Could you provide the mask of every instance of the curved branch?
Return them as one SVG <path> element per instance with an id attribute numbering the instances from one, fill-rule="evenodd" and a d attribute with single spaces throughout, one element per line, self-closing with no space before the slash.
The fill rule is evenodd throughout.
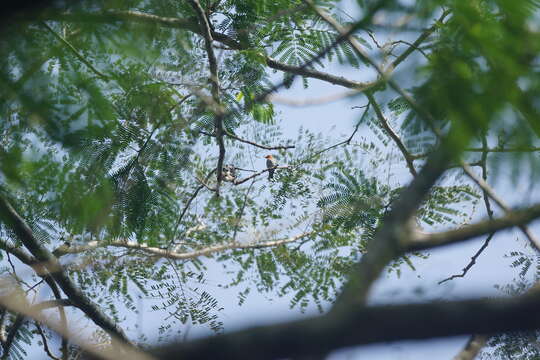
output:
<path id="1" fill-rule="evenodd" d="M 28 225 L 3 196 L 0 196 L 0 215 L 6 226 L 12 230 L 23 244 L 32 254 L 46 269 L 68 297 L 72 301 L 96 324 L 111 334 L 129 344 L 131 343 L 121 328 L 112 320 L 73 283 L 64 270 L 62 266 L 54 255 L 35 238 L 32 231 Z"/>
<path id="2" fill-rule="evenodd" d="M 462 269 L 462 273 L 452 275 L 438 282 L 438 285 L 442 284 L 445 282 L 450 281 L 457 278 L 464 278 L 471 268 L 475 265 L 478 258 L 488 246 L 492 239 L 495 233 L 490 233 L 486 239 L 485 239 L 483 244 L 471 258 L 468 264 Z"/>
<path id="3" fill-rule="evenodd" d="M 34 324 L 36 328 L 38 333 L 40 336 L 42 340 L 44 350 L 49 357 L 50 358 L 54 360 L 60 360 L 60 358 L 55 356 L 50 350 L 49 346 L 48 345 L 48 341 L 40 325 L 39 326 L 39 322 L 35 321 Z"/>
<path id="4" fill-rule="evenodd" d="M 269 241 L 244 244 L 233 242 L 227 244 L 212 246 L 193 251 L 182 253 L 160 248 L 153 247 L 149 247 L 143 244 L 133 243 L 128 243 L 120 241 L 116 242 L 101 244 L 94 242 L 87 245 L 71 247 L 58 252 L 59 256 L 70 254 L 80 253 L 93 250 L 98 248 L 111 247 L 115 247 L 142 251 L 151 255 L 163 258 L 182 260 L 194 259 L 203 256 L 210 256 L 216 253 L 223 252 L 229 250 L 252 249 L 258 249 L 279 246 L 294 242 L 305 237 L 312 235 L 314 232 L 310 231 L 291 237 L 283 239 Z"/>
<path id="5" fill-rule="evenodd" d="M 454 230 L 438 233 L 417 235 L 410 243 L 406 244 L 408 251 L 418 251 L 461 242 L 479 236 L 495 232 L 515 226 L 522 226 L 540 217 L 540 203 L 528 208 L 507 212 L 504 216 L 496 219 L 490 219 L 483 221 Z"/>

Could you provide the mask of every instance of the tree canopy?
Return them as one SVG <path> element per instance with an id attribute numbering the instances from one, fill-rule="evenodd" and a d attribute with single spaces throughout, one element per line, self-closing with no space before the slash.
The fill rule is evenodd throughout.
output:
<path id="1" fill-rule="evenodd" d="M 24 359 L 29 349 L 38 347 L 50 358 L 137 358 L 236 359 L 323 358 L 340 348 L 394 340 L 472 335 L 459 359 L 472 359 L 477 355 L 537 359 L 540 297 L 524 276 L 538 266 L 539 241 L 528 224 L 540 216 L 534 185 L 539 174 L 540 96 L 540 0 L 352 1 L 270 0 L 96 1 L 79 2 L 52 1 L 45 6 L 4 6 L 7 15 L 0 29 L 0 135 L 0 239 L 1 281 L 0 342 L 4 359 Z M 479 238 L 484 242 L 459 275 L 441 268 L 442 282 L 465 276 L 496 235 L 515 226 L 524 240 L 510 253 L 522 282 L 500 285 L 507 297 L 392 305 L 368 304 L 374 282 L 390 273 L 398 274 L 429 258 L 429 250 Z M 321 316 L 234 332 L 227 331 L 220 314 L 224 308 L 242 305 L 251 292 L 290 298 L 291 309 L 318 308 Z M 346 136 L 318 133 L 307 126 L 293 132 L 278 106 L 320 106 L 347 98 L 357 119 Z M 135 335 L 141 298 L 152 299 L 152 311 L 164 319 L 152 334 Z M 299 85 L 307 92 L 316 84 L 333 84 L 332 92 L 298 100 L 282 93 Z M 530 188 L 530 200 L 520 203 L 497 194 L 517 185 Z M 188 326 L 204 326 L 217 334 L 208 338 L 182 341 Z M 208 282 L 237 291 L 237 304 L 224 303 Z M 208 273 L 209 259 L 223 270 L 217 280 Z M 275 168 L 268 168 L 263 157 L 271 153 L 277 160 Z M 86 330 L 74 322 L 84 316 Z"/>

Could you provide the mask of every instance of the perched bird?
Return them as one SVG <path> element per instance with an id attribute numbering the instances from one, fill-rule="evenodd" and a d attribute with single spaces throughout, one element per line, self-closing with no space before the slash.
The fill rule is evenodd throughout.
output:
<path id="1" fill-rule="evenodd" d="M 233 165 L 224 165 L 223 168 L 222 175 L 222 179 L 223 181 L 234 182 L 234 181 L 236 178 L 236 167 Z"/>
<path id="2" fill-rule="evenodd" d="M 273 177 L 275 169 L 278 165 L 276 160 L 275 159 L 272 155 L 267 155 L 266 157 L 265 155 L 267 169 L 269 169 L 268 174 L 268 178 L 270 181 L 273 180 Z"/>

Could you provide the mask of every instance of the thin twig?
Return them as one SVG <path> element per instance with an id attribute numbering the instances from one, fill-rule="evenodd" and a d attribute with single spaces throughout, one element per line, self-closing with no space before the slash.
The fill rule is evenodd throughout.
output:
<path id="1" fill-rule="evenodd" d="M 249 194 L 255 182 L 255 180 L 253 180 L 250 185 L 246 191 L 242 205 L 242 206 L 238 214 L 236 222 L 232 239 L 233 244 L 234 243 L 236 242 L 236 238 L 237 232 L 239 228 L 240 223 L 243 216 L 244 212 L 247 202 Z"/>
<path id="2" fill-rule="evenodd" d="M 330 150 L 343 145 L 350 145 L 352 140 L 358 131 L 363 119 L 369 111 L 370 103 L 366 104 L 367 105 L 356 107 L 359 108 L 364 108 L 364 112 L 363 113 L 350 136 L 346 139 L 342 141 L 325 148 L 309 156 L 302 161 L 303 162 L 309 161 L 313 158 L 318 156 L 323 153 Z"/>
<path id="3" fill-rule="evenodd" d="M 228 137 L 229 137 L 238 141 L 249 144 L 256 147 L 267 150 L 283 150 L 295 148 L 295 145 L 286 145 L 270 146 L 259 144 L 249 140 L 241 138 L 231 133 L 224 129 L 223 133 Z M 216 135 L 202 130 L 197 131 L 204 135 L 212 137 L 216 137 Z"/>
<path id="4" fill-rule="evenodd" d="M 38 333 L 41 337 L 43 345 L 43 347 L 46 353 L 51 359 L 56 360 L 60 360 L 60 358 L 55 356 L 50 350 L 49 346 L 48 345 L 48 341 L 41 327 L 37 321 L 34 321 L 34 324 L 36 328 Z"/>
<path id="5" fill-rule="evenodd" d="M 490 233 L 487 237 L 482 245 L 477 251 L 471 258 L 471 261 L 462 269 L 462 273 L 460 274 L 455 274 L 438 282 L 439 286 L 440 285 L 448 281 L 458 278 L 464 278 L 465 276 L 471 268 L 475 265 L 478 258 L 488 246 L 493 237 L 495 233 Z"/>
<path id="6" fill-rule="evenodd" d="M 477 258 L 483 253 L 488 246 L 493 237 L 495 233 L 490 233 L 482 245 L 476 253 L 472 256 L 470 261 L 462 270 L 462 274 L 453 275 L 443 280 L 438 283 L 439 285 L 447 281 L 452 280 L 456 278 L 463 278 L 468 272 L 476 263 Z M 491 206 L 490 199 L 488 193 L 484 190 L 482 190 L 484 202 L 487 214 L 489 219 L 493 219 L 493 212 Z M 482 170 L 482 177 L 484 181 L 487 181 L 487 152 L 483 152 L 480 162 Z M 484 134 L 482 137 L 483 148 L 487 148 L 487 142 L 486 137 Z"/>
<path id="7" fill-rule="evenodd" d="M 398 135 L 393 130 L 384 116 L 379 105 L 375 100 L 371 93 L 367 92 L 366 95 L 369 101 L 373 106 L 378 119 L 384 129 L 389 137 L 393 140 L 401 152 L 407 164 L 409 170 L 413 177 L 417 177 L 417 173 L 414 167 L 413 160 L 409 151 L 408 151 Z"/>
<path id="8" fill-rule="evenodd" d="M 64 43 L 71 52 L 94 73 L 104 80 L 109 80 L 109 77 L 98 70 L 88 61 L 87 61 L 85 57 L 81 55 L 75 47 L 65 39 L 54 31 L 44 20 L 39 23 L 46 28 L 50 32 L 63 43 Z"/>
<path id="9" fill-rule="evenodd" d="M 399 41 L 394 41 L 390 44 L 394 46 L 394 47 L 398 44 L 404 44 L 409 46 L 413 49 L 416 50 L 422 54 L 425 58 L 429 59 L 429 57 L 425 52 L 424 50 L 419 47 L 417 47 L 412 43 L 402 40 L 397 40 Z"/>
<path id="10" fill-rule="evenodd" d="M 248 181 L 265 173 L 272 170 L 279 169 L 293 169 L 297 167 L 298 166 L 287 165 L 285 166 L 277 166 L 272 168 L 268 168 L 255 173 L 247 177 L 242 179 L 236 180 L 232 183 L 235 185 L 239 185 Z"/>
<path id="11" fill-rule="evenodd" d="M 438 19 L 436 23 L 426 30 L 412 43 L 410 47 L 406 50 L 392 62 L 389 66 L 392 69 L 394 69 L 410 55 L 415 50 L 419 49 L 419 47 L 438 27 L 441 22 L 450 14 L 450 10 L 445 10 Z"/>
<path id="12" fill-rule="evenodd" d="M 513 212 L 510 208 L 494 191 L 487 182 L 477 176 L 474 172 L 467 164 L 462 161 L 461 165 L 464 171 L 481 189 L 487 193 L 492 200 L 507 214 Z M 540 252 L 540 242 L 530 231 L 524 224 L 519 224 L 519 228 L 527 238 L 534 249 Z"/>

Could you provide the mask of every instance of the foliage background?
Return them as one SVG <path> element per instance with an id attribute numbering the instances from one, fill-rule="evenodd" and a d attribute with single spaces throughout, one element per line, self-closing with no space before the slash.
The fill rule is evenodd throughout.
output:
<path id="1" fill-rule="evenodd" d="M 414 171 L 403 160 L 376 109 L 379 105 L 393 128 L 397 130 L 410 154 L 419 155 L 415 166 L 439 143 L 434 126 L 446 134 L 451 127 L 459 135 L 448 138 L 457 155 L 466 147 L 492 149 L 511 147 L 528 150 L 489 155 L 489 162 L 474 150 L 462 156 L 469 163 L 482 162 L 503 196 L 511 193 L 510 203 L 525 206 L 537 198 L 533 185 L 538 171 L 536 99 L 538 95 L 537 66 L 537 3 L 500 1 L 445 2 L 454 13 L 423 47 L 430 61 L 415 53 L 394 76 L 437 121 L 423 121 L 403 96 L 398 96 L 384 80 L 377 84 L 377 101 L 367 109 L 349 109 L 366 103 L 359 94 L 323 109 L 286 110 L 278 104 L 285 98 L 308 97 L 335 93 L 335 86 L 322 86 L 308 77 L 297 79 L 268 71 L 269 55 L 284 66 L 300 67 L 338 36 L 334 29 L 309 11 L 281 12 L 303 4 L 289 1 L 221 2 L 213 26 L 225 39 L 217 49 L 220 87 L 218 92 L 209 78 L 204 38 L 193 34 L 193 8 L 185 2 L 117 1 L 75 4 L 68 13 L 44 12 L 39 20 L 4 29 L 2 66 L 1 148 L 2 193 L 25 218 L 37 240 L 59 256 L 73 280 L 114 320 L 124 324 L 129 334 L 138 333 L 141 344 L 157 339 L 138 329 L 134 319 L 143 298 L 150 298 L 152 310 L 160 315 L 157 341 L 185 336 L 189 327 L 223 331 L 222 308 L 244 304 L 255 292 L 271 299 L 283 297 L 294 311 L 328 310 L 341 286 L 363 254 Z M 422 300 L 459 297 L 461 293 L 450 285 L 433 285 L 453 273 L 432 268 L 454 256 L 461 261 L 453 270 L 465 265 L 470 250 L 462 248 L 453 255 L 414 253 L 396 258 L 387 268 L 391 286 L 377 288 L 370 302 L 395 301 L 402 286 L 401 300 Z M 425 232 L 440 231 L 480 220 L 490 213 L 479 190 L 457 169 L 452 169 L 438 182 L 416 214 L 418 226 Z M 384 65 L 393 60 L 389 51 L 399 44 L 385 42 L 397 34 L 383 26 L 414 12 L 413 30 L 431 25 L 442 9 L 426 2 L 383 4 L 386 18 L 373 19 L 376 32 L 360 31 L 354 36 L 366 52 Z M 377 77 L 368 60 L 345 41 L 312 66 L 362 82 Z M 277 182 L 266 182 L 266 174 L 238 185 L 216 179 L 219 131 L 225 132 L 226 164 L 257 171 L 264 168 L 263 156 L 272 151 L 287 168 L 277 171 Z M 525 241 L 521 238 L 507 249 L 494 240 L 490 266 L 510 261 L 520 277 L 530 277 L 534 262 Z M 226 244 L 230 247 L 213 255 L 213 262 L 196 255 L 179 261 L 155 257 L 150 248 L 184 254 Z M 186 19 L 182 30 L 156 24 L 131 12 L 131 21 L 121 21 L 120 9 Z M 24 357 L 24 343 L 32 343 L 32 323 L 24 323 L 15 339 L 13 357 Z M 283 81 L 288 90 L 268 102 L 256 101 L 273 83 Z M 352 20 L 329 1 L 318 4 L 330 10 L 344 26 Z M 236 140 L 240 137 L 266 146 L 295 144 L 293 150 L 267 150 Z M 21 245 L 11 228 L 0 228 L 7 244 Z M 492 350 L 496 352 L 508 342 L 511 352 L 512 338 L 493 338 Z M 314 122 L 331 124 L 341 116 L 351 119 L 332 131 Z M 234 303 L 224 299 L 218 286 L 235 295 Z M 511 187 L 529 187 L 520 200 Z M 378 2 L 361 2 L 344 6 L 366 8 Z M 21 267 L 5 263 L 6 276 Z M 260 246 L 270 241 L 286 241 L 284 246 Z M 51 294 L 41 289 L 34 295 L 43 300 Z M 96 341 L 106 336 L 102 331 L 95 332 Z M 5 320 L 11 330 L 17 318 Z M 30 275 L 29 283 L 37 283 L 39 278 Z M 251 172 L 238 170 L 243 179 Z M 354 134 L 354 141 L 339 143 Z M 222 105 L 228 116 L 218 115 Z M 218 122 L 223 129 L 213 132 Z"/>

